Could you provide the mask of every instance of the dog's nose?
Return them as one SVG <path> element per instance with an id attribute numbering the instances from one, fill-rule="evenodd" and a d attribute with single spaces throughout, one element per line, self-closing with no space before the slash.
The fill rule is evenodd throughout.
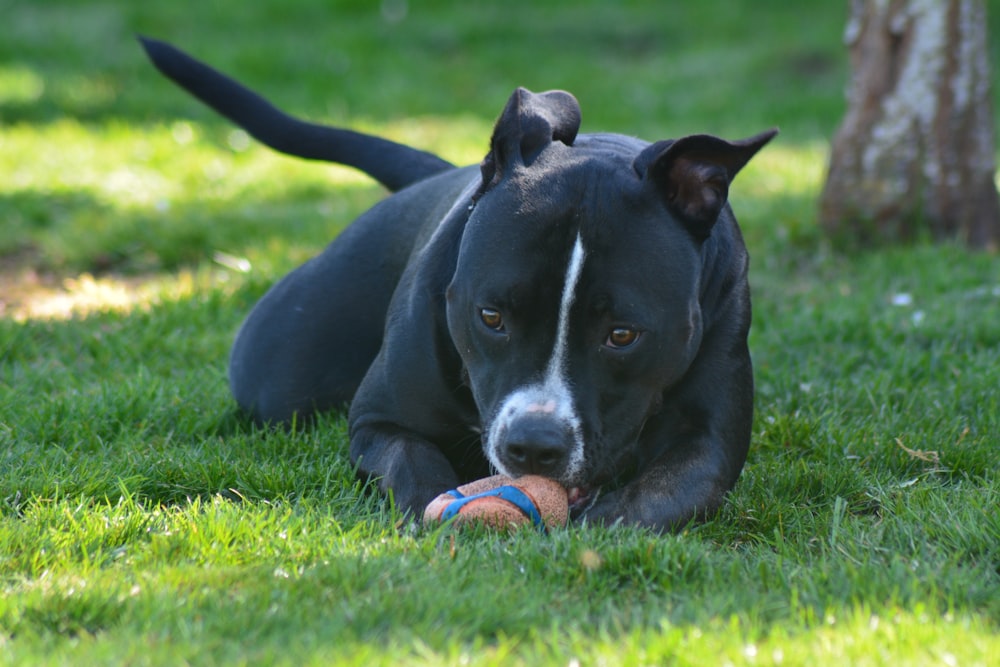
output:
<path id="1" fill-rule="evenodd" d="M 569 453 L 573 440 L 572 429 L 556 420 L 530 417 L 516 420 L 509 426 L 503 446 L 505 462 L 516 472 L 522 474 L 555 475 L 562 472 L 567 464 Z"/>

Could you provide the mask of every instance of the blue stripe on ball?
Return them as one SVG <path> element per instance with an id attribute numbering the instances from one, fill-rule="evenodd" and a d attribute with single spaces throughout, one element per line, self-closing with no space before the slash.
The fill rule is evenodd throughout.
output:
<path id="1" fill-rule="evenodd" d="M 531 498 L 521 490 L 513 486 L 501 486 L 494 489 L 470 496 L 464 496 L 456 491 L 447 492 L 457 499 L 450 503 L 441 514 L 441 521 L 447 521 L 455 517 L 466 504 L 477 499 L 487 497 L 497 497 L 512 503 L 528 517 L 534 525 L 543 529 L 545 526 L 542 518 L 537 508 Z"/>

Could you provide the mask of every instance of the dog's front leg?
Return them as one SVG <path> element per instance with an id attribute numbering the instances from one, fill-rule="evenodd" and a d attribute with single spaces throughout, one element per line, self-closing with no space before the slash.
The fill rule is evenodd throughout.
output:
<path id="1" fill-rule="evenodd" d="M 700 436 L 672 448 L 661 456 L 638 477 L 621 488 L 602 494 L 584 514 L 584 521 L 606 525 L 625 524 L 651 528 L 660 532 L 677 531 L 691 521 L 703 518 L 719 507 L 732 484 L 733 463 L 726 454 L 722 443 L 712 441 L 711 436 Z"/>
<path id="2" fill-rule="evenodd" d="M 585 514 L 585 520 L 606 525 L 620 523 L 649 527 L 659 531 L 677 531 L 691 521 L 704 518 L 718 508 L 739 477 L 747 456 L 753 415 L 753 383 L 750 359 L 744 343 L 733 345 L 727 337 L 713 336 L 705 340 L 703 357 L 690 369 L 686 382 L 664 398 L 664 409 L 648 421 L 640 440 L 639 474 L 622 486 L 601 496 Z M 718 379 L 718 361 L 726 350 L 731 351 L 727 380 L 721 384 Z"/>
<path id="3" fill-rule="evenodd" d="M 351 436 L 350 456 L 362 477 L 376 479 L 380 490 L 387 495 L 391 494 L 397 507 L 411 518 L 419 518 L 430 501 L 445 491 L 455 488 L 460 484 L 457 474 L 441 449 L 416 433 L 388 424 L 378 424 L 358 428 Z"/>

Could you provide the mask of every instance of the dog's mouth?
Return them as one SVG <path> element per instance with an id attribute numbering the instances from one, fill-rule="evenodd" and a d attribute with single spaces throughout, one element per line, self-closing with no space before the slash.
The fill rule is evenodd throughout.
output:
<path id="1" fill-rule="evenodd" d="M 588 508 L 596 499 L 596 494 L 590 489 L 582 487 L 574 487 L 568 490 L 568 502 L 571 515 L 575 516 Z"/>

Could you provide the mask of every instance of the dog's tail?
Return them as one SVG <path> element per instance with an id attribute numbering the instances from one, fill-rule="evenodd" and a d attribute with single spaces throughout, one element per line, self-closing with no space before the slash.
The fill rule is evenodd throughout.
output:
<path id="1" fill-rule="evenodd" d="M 167 43 L 139 36 L 140 41 L 150 59 L 159 71 L 219 113 L 247 131 L 250 135 L 275 150 L 298 157 L 339 163 L 359 169 L 380 182 L 391 191 L 396 191 L 435 174 L 454 168 L 452 164 L 432 154 L 384 139 L 349 130 L 308 123 L 288 115 L 251 90 Z"/>

